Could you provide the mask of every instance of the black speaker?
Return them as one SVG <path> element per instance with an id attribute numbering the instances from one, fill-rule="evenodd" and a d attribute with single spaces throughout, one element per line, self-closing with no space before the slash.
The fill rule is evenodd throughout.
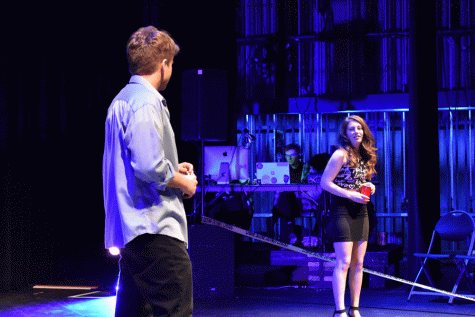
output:
<path id="1" fill-rule="evenodd" d="M 221 70 L 205 69 L 194 69 L 182 72 L 182 131 L 181 138 L 185 141 L 196 141 L 200 140 L 209 141 L 227 141 L 228 113 L 228 80 L 227 73 Z"/>
<path id="2" fill-rule="evenodd" d="M 189 230 L 189 253 L 192 264 L 193 282 L 193 298 L 208 298 L 232 296 L 234 292 L 234 234 L 222 228 L 208 225 L 192 225 Z"/>

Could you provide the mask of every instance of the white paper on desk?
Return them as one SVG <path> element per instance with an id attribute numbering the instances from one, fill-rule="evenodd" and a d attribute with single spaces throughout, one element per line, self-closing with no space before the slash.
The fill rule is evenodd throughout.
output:
<path id="1" fill-rule="evenodd" d="M 290 177 L 289 162 L 257 162 L 256 165 L 256 178 L 261 181 L 261 184 L 290 184 Z"/>

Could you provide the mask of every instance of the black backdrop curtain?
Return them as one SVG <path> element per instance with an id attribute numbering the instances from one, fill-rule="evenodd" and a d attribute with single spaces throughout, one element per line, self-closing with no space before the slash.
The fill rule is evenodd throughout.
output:
<path id="1" fill-rule="evenodd" d="M 194 4 L 187 7 L 150 1 L 121 3 L 116 1 L 83 1 L 80 5 L 68 2 L 46 6 L 42 3 L 9 5 L 4 11 L 5 18 L 0 45 L 0 151 L 2 162 L 0 180 L 2 188 L 0 230 L 0 292 L 18 289 L 32 284 L 63 283 L 108 283 L 116 277 L 117 259 L 109 257 L 103 243 L 104 212 L 103 207 L 101 170 L 105 119 L 107 108 L 113 98 L 129 79 L 124 47 L 128 38 L 139 27 L 151 24 L 170 32 L 182 49 L 175 61 L 173 78 L 164 94 L 171 108 L 172 123 L 177 136 L 180 159 L 197 164 L 195 144 L 180 142 L 181 71 L 194 68 L 213 68 L 227 70 L 233 75 L 235 64 L 234 5 L 213 1 L 205 5 Z M 217 9 L 222 14 L 213 17 Z"/>

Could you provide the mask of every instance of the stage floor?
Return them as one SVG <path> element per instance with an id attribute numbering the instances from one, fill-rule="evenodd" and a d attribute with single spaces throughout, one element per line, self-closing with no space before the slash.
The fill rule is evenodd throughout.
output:
<path id="1" fill-rule="evenodd" d="M 194 299 L 194 317 L 212 317 L 216 316 L 237 317 L 245 316 L 260 317 L 299 317 L 332 316 L 334 308 L 331 289 L 296 288 L 292 287 L 270 288 L 243 288 L 236 288 L 233 297 L 221 298 Z M 115 297 L 105 292 L 99 292 L 87 295 L 85 291 L 43 290 L 32 289 L 21 292 L 0 294 L 0 316 L 22 317 L 27 316 L 51 316 L 70 317 L 77 316 L 100 317 L 112 317 L 114 313 Z M 404 287 L 386 290 L 363 289 L 360 310 L 362 316 L 421 317 L 438 317 L 475 316 L 475 302 L 460 299 L 455 301 L 452 305 L 447 304 L 447 298 L 435 296 L 413 296 L 412 301 L 407 301 L 408 290 Z"/>

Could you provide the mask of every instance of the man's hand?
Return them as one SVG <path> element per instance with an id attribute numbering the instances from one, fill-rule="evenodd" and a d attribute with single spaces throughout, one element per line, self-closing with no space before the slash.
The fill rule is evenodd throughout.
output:
<path id="1" fill-rule="evenodd" d="M 183 193 L 183 198 L 186 199 L 191 198 L 195 194 L 198 182 L 197 183 L 196 175 L 192 174 L 188 175 L 184 175 L 183 177 L 185 180 L 181 189 Z"/>
<path id="2" fill-rule="evenodd" d="M 179 173 L 186 175 L 194 175 L 193 165 L 192 164 L 187 162 L 183 162 L 183 163 L 178 164 L 178 169 Z"/>
<path id="3" fill-rule="evenodd" d="M 183 175 L 189 181 L 184 183 L 181 189 L 184 193 L 183 198 L 186 199 L 190 198 L 195 194 L 197 183 L 198 185 L 196 174 L 195 176 L 193 166 L 192 164 L 187 162 L 183 162 L 178 165 L 179 173 Z"/>
<path id="4" fill-rule="evenodd" d="M 183 198 L 186 199 L 193 197 L 196 191 L 197 184 L 198 184 L 196 175 L 194 173 L 192 164 L 185 162 L 178 165 L 178 172 L 175 171 L 175 177 L 169 182 L 167 186 L 172 188 L 176 188 L 180 189 L 183 193 Z"/>

